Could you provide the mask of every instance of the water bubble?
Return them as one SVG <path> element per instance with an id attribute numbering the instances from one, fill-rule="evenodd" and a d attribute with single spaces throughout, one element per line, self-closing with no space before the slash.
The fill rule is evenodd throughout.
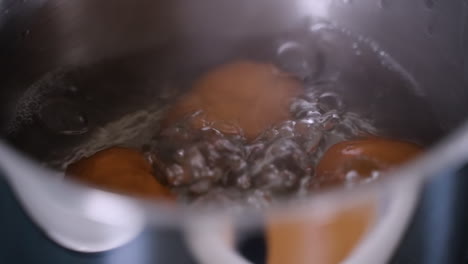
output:
<path id="1" fill-rule="evenodd" d="M 356 41 L 354 44 L 353 42 L 352 49 L 356 52 L 354 53 L 358 56 L 362 55 L 362 52 L 358 43 Z"/>
<path id="2" fill-rule="evenodd" d="M 251 192 L 246 195 L 246 205 L 255 208 L 261 209 L 268 208 L 272 202 L 273 198 L 271 193 L 267 191 L 258 189 Z"/>
<path id="3" fill-rule="evenodd" d="M 167 168 L 165 172 L 166 173 L 166 177 L 169 184 L 170 185 L 175 187 L 190 183 L 191 179 L 187 174 L 183 168 L 183 167 L 177 164 L 173 164 Z"/>
<path id="4" fill-rule="evenodd" d="M 191 184 L 189 188 L 190 191 L 194 194 L 201 194 L 209 192 L 213 185 L 212 181 L 208 180 L 204 179 L 206 180 L 201 180 Z"/>
<path id="5" fill-rule="evenodd" d="M 85 134 L 88 130 L 88 121 L 86 116 L 78 105 L 66 99 L 53 99 L 44 104 L 39 111 L 39 118 L 42 124 L 51 131 L 58 134 L 67 135 L 78 135 Z"/>
<path id="6" fill-rule="evenodd" d="M 289 50 L 300 49 L 302 48 L 300 44 L 296 42 L 290 41 L 287 42 L 283 44 L 278 48 L 277 55 L 280 55 Z"/>
<path id="7" fill-rule="evenodd" d="M 277 58 L 280 69 L 281 68 L 285 71 L 290 73 L 296 76 L 301 79 L 305 79 L 316 71 L 316 69 L 313 69 L 312 65 L 309 61 L 310 53 L 313 52 L 310 47 L 306 50 L 302 45 L 296 42 L 292 41 L 288 41 L 280 46 L 277 51 Z"/>
<path id="8" fill-rule="evenodd" d="M 316 120 L 312 118 L 305 118 L 295 122 L 294 130 L 296 135 L 299 136 L 303 137 L 308 139 L 312 137 L 315 137 L 316 132 L 318 132 Z"/>
<path id="9" fill-rule="evenodd" d="M 329 23 L 325 22 L 321 22 L 319 23 L 314 23 L 314 24 L 310 26 L 309 30 L 312 32 L 318 32 L 324 29 L 328 29 L 332 28 L 332 25 Z"/>
<path id="10" fill-rule="evenodd" d="M 246 190 L 250 188 L 252 186 L 251 179 L 247 174 L 244 174 L 237 178 L 236 182 L 236 186 L 244 190 Z"/>
<path id="11" fill-rule="evenodd" d="M 206 161 L 205 157 L 197 146 L 192 146 L 187 149 L 186 150 L 186 164 L 190 169 L 191 175 L 192 175 L 194 179 L 198 179 L 203 178 L 201 177 L 211 176 L 211 174 L 207 167 Z"/>
<path id="12" fill-rule="evenodd" d="M 278 131 L 277 136 L 278 137 L 286 138 L 288 137 L 292 137 L 296 136 L 296 132 L 295 130 L 296 126 L 296 122 L 294 121 L 286 121 L 281 124 L 277 130 Z"/>
<path id="13" fill-rule="evenodd" d="M 307 155 L 303 149 L 303 146 L 299 145 L 295 140 L 288 138 L 279 138 L 266 147 L 262 153 L 256 158 L 251 171 L 255 186 L 260 188 L 269 190 L 276 193 L 282 193 L 291 191 L 298 188 L 302 177 L 307 177 L 307 169 L 310 164 Z"/>
<path id="14" fill-rule="evenodd" d="M 209 127 L 204 127 L 198 130 L 191 127 L 191 121 L 190 117 L 182 122 L 171 127 L 164 129 L 154 140 L 152 151 L 163 159 L 165 163 L 172 164 L 170 174 L 166 176 L 170 185 L 175 186 L 187 185 L 189 191 L 199 193 L 204 192 L 204 188 L 209 184 L 211 186 L 220 183 L 230 186 L 235 185 L 237 177 L 245 172 L 247 165 L 244 157 L 244 153 L 239 144 L 243 141 L 236 136 L 225 136 L 216 129 Z"/>
<path id="15" fill-rule="evenodd" d="M 343 103 L 340 97 L 337 93 L 333 92 L 326 92 L 322 94 L 321 94 L 318 99 L 319 108 L 324 112 L 329 112 L 333 110 L 341 110 L 343 106 Z"/>
<path id="16" fill-rule="evenodd" d="M 354 182 L 360 178 L 360 177 L 357 171 L 353 170 L 352 170 L 348 172 L 347 172 L 345 176 L 346 181 L 350 182 Z"/>
<path id="17" fill-rule="evenodd" d="M 371 173 L 371 177 L 369 177 L 373 180 L 374 180 L 380 177 L 381 176 L 381 172 L 379 171 L 373 170 Z"/>
<path id="18" fill-rule="evenodd" d="M 356 171 L 354 170 L 350 170 L 352 171 L 347 172 L 345 176 L 345 186 L 349 188 L 352 187 L 357 186 L 355 185 L 359 184 L 362 179 L 361 175 Z"/>
<path id="19" fill-rule="evenodd" d="M 316 100 L 309 100 L 309 98 L 299 98 L 295 100 L 294 100 L 290 108 L 291 111 L 296 118 L 304 118 L 308 117 L 312 118 L 314 117 L 318 117 L 321 115 L 319 110 L 318 105 Z"/>
<path id="20" fill-rule="evenodd" d="M 319 120 L 321 127 L 323 131 L 329 131 L 334 129 L 340 122 L 340 116 L 334 111 L 332 111 L 322 116 Z"/>

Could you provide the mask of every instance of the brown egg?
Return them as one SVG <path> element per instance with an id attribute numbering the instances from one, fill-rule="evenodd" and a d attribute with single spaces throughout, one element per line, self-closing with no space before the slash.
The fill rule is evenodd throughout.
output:
<path id="1" fill-rule="evenodd" d="M 371 227 L 374 222 L 376 215 L 376 207 L 371 198 L 368 201 L 341 209 L 337 209 L 334 213 L 326 213 L 327 215 L 316 211 L 312 208 L 303 209 L 302 212 L 284 214 L 271 216 L 267 227 L 267 264 L 282 264 L 286 263 L 303 264 L 309 264 L 313 263 L 322 264 L 337 264 L 345 260 Z"/>
<path id="2" fill-rule="evenodd" d="M 355 171 L 358 178 L 365 178 L 370 176 L 373 171 L 382 172 L 387 171 L 412 159 L 422 152 L 422 148 L 415 144 L 407 142 L 377 138 L 370 138 L 368 139 L 356 140 L 341 142 L 334 145 L 326 151 L 316 168 L 316 182 L 319 188 L 342 184 L 346 179 L 346 175 L 350 172 Z"/>
<path id="3" fill-rule="evenodd" d="M 73 164 L 69 165 L 66 171 L 66 175 L 70 177 L 100 188 L 112 191 L 150 198 L 174 199 L 174 197 L 168 189 L 160 184 L 152 174 L 152 167 L 140 152 L 129 148 L 113 147 L 99 152 L 87 158 L 85 158 Z"/>
<path id="4" fill-rule="evenodd" d="M 268 257 L 268 264 L 294 263 L 299 264 L 315 263 L 326 264 L 337 264 L 345 260 L 356 246 L 373 223 L 376 213 L 376 207 L 370 198 L 367 203 L 341 210 L 332 215 L 325 218 L 313 213 L 309 214 L 301 213 L 294 217 L 290 215 L 277 216 L 270 219 L 267 231 Z M 321 188 L 340 185 L 344 183 L 349 172 L 354 171 L 361 177 L 369 177 L 373 171 L 387 171 L 417 156 L 422 151 L 421 147 L 411 143 L 377 138 L 347 141 L 336 144 L 326 151 L 316 168 L 316 176 L 312 188 Z"/>
<path id="5" fill-rule="evenodd" d="M 231 134 L 239 133 L 238 128 L 242 129 L 245 136 L 248 140 L 252 140 L 270 126 L 290 118 L 289 109 L 291 99 L 299 95 L 303 88 L 300 82 L 277 69 L 274 65 L 249 61 L 238 61 L 217 67 L 205 74 L 195 82 L 190 92 L 178 100 L 168 113 L 161 124 L 166 127 L 197 111 L 201 110 L 202 114 L 195 119 L 193 123 L 194 127 L 200 128 L 208 124 L 224 133 Z"/>

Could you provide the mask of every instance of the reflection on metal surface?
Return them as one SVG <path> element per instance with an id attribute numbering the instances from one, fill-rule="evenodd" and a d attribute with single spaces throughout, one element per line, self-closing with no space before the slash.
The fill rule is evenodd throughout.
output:
<path id="1" fill-rule="evenodd" d="M 312 1 L 308 0 L 300 0 L 296 3 L 297 5 L 299 10 L 306 13 L 307 15 L 318 18 L 328 18 L 330 14 L 330 8 L 332 1 L 333 0 L 316 0 Z"/>
<path id="2" fill-rule="evenodd" d="M 19 154 L 0 143 L 0 162 L 9 183 L 20 202 L 29 215 L 50 238 L 59 244 L 70 249 L 83 252 L 99 252 L 115 248 L 126 243 L 139 234 L 144 224 L 144 218 L 140 207 L 135 203 L 121 196 L 73 184 L 58 177 L 57 173 L 48 170 L 20 157 Z"/>

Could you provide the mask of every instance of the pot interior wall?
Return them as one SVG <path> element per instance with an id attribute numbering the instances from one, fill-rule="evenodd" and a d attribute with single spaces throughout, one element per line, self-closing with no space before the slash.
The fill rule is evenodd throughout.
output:
<path id="1" fill-rule="evenodd" d="M 432 19 L 426 8 L 404 1 L 394 1 L 390 7 L 380 7 L 371 0 L 346 5 L 338 1 L 316 1 L 328 7 L 326 14 L 318 12 L 319 6 L 306 6 L 304 1 L 226 1 L 203 0 L 195 4 L 188 1 L 117 1 L 99 2 L 88 0 L 78 2 L 53 0 L 49 1 L 4 1 L 3 6 L 11 11 L 0 20 L 0 117 L 1 135 L 18 148 L 43 161 L 52 160 L 69 153 L 71 149 L 81 144 L 102 127 L 127 115 L 149 107 L 163 108 L 185 89 L 190 88 L 190 82 L 200 74 L 218 64 L 240 58 L 278 63 L 277 48 L 286 41 L 294 41 L 306 48 L 305 55 L 317 85 L 334 85 L 350 109 L 372 119 L 389 136 L 407 139 L 430 145 L 455 128 L 463 121 L 468 110 L 466 82 L 463 77 L 464 63 L 461 58 L 468 53 L 453 36 L 462 31 L 465 22 L 462 18 L 450 24 L 442 15 L 460 6 L 454 4 L 438 3 L 439 7 L 431 11 L 441 17 L 433 34 L 427 34 L 424 21 Z M 344 28 L 350 29 L 352 38 L 339 29 L 311 33 L 311 25 L 324 17 Z M 26 125 L 12 126 L 21 114 L 30 121 Z M 354 48 L 355 43 L 362 45 L 362 54 L 357 57 Z M 27 103 L 30 113 L 21 112 Z M 458 30 L 443 30 L 454 27 Z"/>

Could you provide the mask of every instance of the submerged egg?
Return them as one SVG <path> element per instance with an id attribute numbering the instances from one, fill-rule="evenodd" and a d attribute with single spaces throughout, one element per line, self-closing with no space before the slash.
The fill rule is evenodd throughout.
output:
<path id="1" fill-rule="evenodd" d="M 66 171 L 66 175 L 72 178 L 76 179 L 103 189 L 129 194 L 151 198 L 173 199 L 173 196 L 169 190 L 160 184 L 152 174 L 152 167 L 140 152 L 132 149 L 117 147 L 113 147 L 99 152 L 87 158 L 85 158 L 69 166 Z"/>
<path id="2" fill-rule="evenodd" d="M 198 128 L 209 126 L 227 134 L 238 134 L 240 129 L 248 140 L 253 140 L 266 129 L 277 123 L 290 119 L 289 107 L 292 99 L 300 94 L 303 89 L 302 84 L 297 80 L 281 71 L 271 64 L 248 61 L 237 61 L 232 63 L 226 64 L 212 70 L 202 76 L 195 82 L 190 92 L 179 99 L 169 111 L 163 122 L 163 127 L 167 127 L 188 115 L 197 111 L 202 111 L 193 122 L 194 127 Z"/>
<path id="3" fill-rule="evenodd" d="M 342 263 L 351 253 L 374 223 L 376 216 L 376 206 L 371 198 L 369 201 L 358 203 L 351 206 L 344 203 L 342 208 L 327 212 L 320 212 L 320 209 L 314 208 L 304 208 L 299 212 L 285 212 L 275 215 L 268 221 L 266 237 L 267 239 L 267 264 L 282 264 L 286 263 L 303 264 L 317 263 L 324 264 L 335 264 Z"/>
<path id="4" fill-rule="evenodd" d="M 329 148 L 322 157 L 316 168 L 315 186 L 322 187 L 334 186 L 349 181 L 364 179 L 376 174 L 387 171 L 400 165 L 416 157 L 423 150 L 417 145 L 412 143 L 394 140 L 390 140 L 377 138 L 370 138 L 368 139 L 346 141 L 338 143 Z"/>

